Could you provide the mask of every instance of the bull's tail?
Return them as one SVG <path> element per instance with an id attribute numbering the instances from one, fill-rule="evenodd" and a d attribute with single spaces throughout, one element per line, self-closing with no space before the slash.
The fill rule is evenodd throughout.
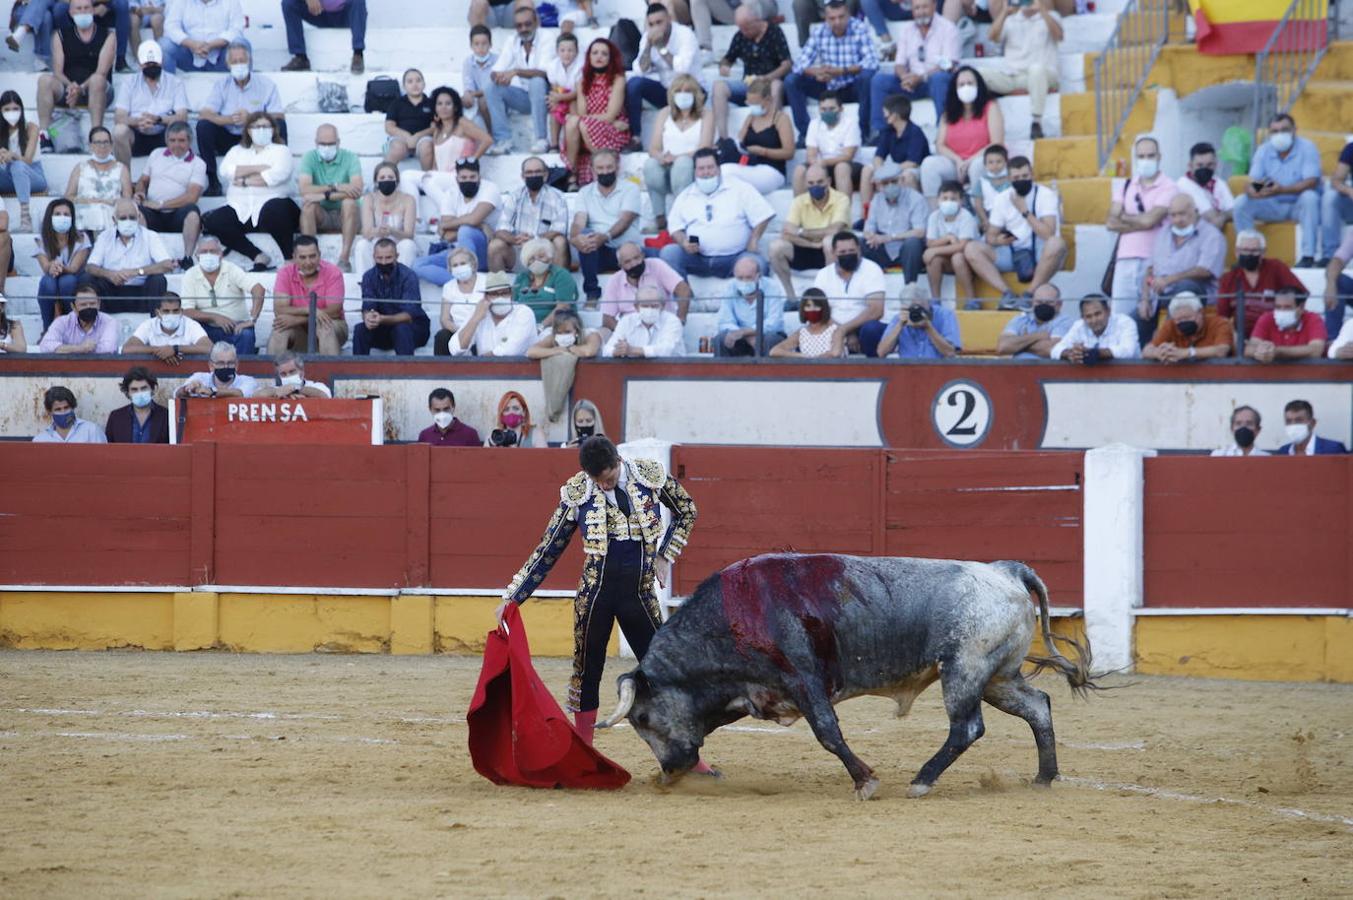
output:
<path id="1" fill-rule="evenodd" d="M 1054 633 L 1050 626 L 1048 593 L 1046 586 L 1039 576 L 1026 564 L 1016 561 L 999 561 L 999 565 L 1020 581 L 1026 589 L 1037 597 L 1042 638 L 1047 655 L 1027 655 L 1025 660 L 1035 666 L 1031 675 L 1036 675 L 1045 669 L 1050 669 L 1062 675 L 1075 693 L 1085 697 L 1090 689 L 1100 689 L 1091 676 L 1092 654 L 1088 636 L 1082 642 L 1070 636 Z M 1059 651 L 1058 642 L 1074 651 L 1074 662 Z"/>

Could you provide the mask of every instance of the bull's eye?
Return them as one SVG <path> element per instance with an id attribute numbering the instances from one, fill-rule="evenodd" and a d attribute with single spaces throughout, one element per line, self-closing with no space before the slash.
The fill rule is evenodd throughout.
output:
<path id="1" fill-rule="evenodd" d="M 636 713 L 633 717 L 634 724 L 639 727 L 647 727 L 648 721 L 648 716 L 644 713 Z"/>

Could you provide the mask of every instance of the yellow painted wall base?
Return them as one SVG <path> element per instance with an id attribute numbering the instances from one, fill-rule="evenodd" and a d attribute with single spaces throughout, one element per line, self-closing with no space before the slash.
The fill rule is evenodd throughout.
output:
<path id="1" fill-rule="evenodd" d="M 1258 615 L 1140 616 L 1135 624 L 1136 668 L 1137 673 L 1251 680 L 1353 682 L 1353 620 L 1343 616 Z"/>

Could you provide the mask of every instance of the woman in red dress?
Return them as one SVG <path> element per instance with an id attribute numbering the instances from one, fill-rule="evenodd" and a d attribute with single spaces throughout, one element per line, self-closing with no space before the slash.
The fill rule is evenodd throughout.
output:
<path id="1" fill-rule="evenodd" d="M 574 189 L 593 180 L 591 161 L 592 152 L 599 149 L 622 150 L 631 140 L 624 112 L 625 78 L 622 57 L 617 47 L 605 38 L 598 38 L 589 45 L 587 59 L 573 111 L 565 121 L 564 159 L 570 171 L 569 188 Z"/>

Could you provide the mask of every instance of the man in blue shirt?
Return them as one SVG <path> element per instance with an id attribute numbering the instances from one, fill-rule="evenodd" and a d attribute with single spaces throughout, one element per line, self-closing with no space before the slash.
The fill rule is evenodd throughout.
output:
<path id="1" fill-rule="evenodd" d="M 1312 142 L 1296 135 L 1296 126 L 1291 116 L 1284 113 L 1274 117 L 1270 123 L 1268 140 L 1255 151 L 1249 173 L 1250 182 L 1244 195 L 1236 199 L 1233 215 L 1237 233 L 1253 229 L 1256 221 L 1266 222 L 1297 221 L 1300 225 L 1300 259 L 1293 268 L 1313 268 L 1316 264 L 1317 244 L 1320 234 L 1320 207 L 1321 163 L 1319 151 Z"/>
<path id="2" fill-rule="evenodd" d="M 1010 319 L 998 338 L 997 355 L 1012 357 L 1016 359 L 1049 359 L 1051 350 L 1070 329 L 1074 322 L 1072 317 L 1061 315 L 1062 305 L 1060 290 L 1050 282 L 1039 286 L 1033 293 L 1031 308 Z"/>
<path id="3" fill-rule="evenodd" d="M 287 136 L 284 107 L 275 84 L 267 78 L 252 71 L 252 49 L 247 42 L 238 41 L 229 45 L 224 54 L 229 73 L 215 84 L 199 115 L 196 131 L 199 153 L 207 168 L 208 186 L 204 196 L 221 196 L 221 188 L 217 175 L 218 158 L 239 143 L 247 117 L 252 113 L 261 111 L 268 112 L 276 123 L 279 135 L 285 143 Z"/>
<path id="4" fill-rule="evenodd" d="M 904 309 L 889 325 L 878 345 L 878 355 L 881 359 L 892 353 L 895 348 L 900 359 L 940 359 L 953 357 L 962 349 L 957 319 L 954 313 L 941 305 L 934 305 L 929 297 L 923 296 L 928 290 L 920 284 L 913 284 L 903 294 Z"/>
<path id="5" fill-rule="evenodd" d="M 766 351 L 785 339 L 784 320 L 785 297 L 776 280 L 763 276 L 760 261 L 750 253 L 738 259 L 733 268 L 733 281 L 734 295 L 722 299 L 717 328 L 718 332 L 715 348 L 716 355 L 722 357 L 759 355 L 757 351 L 757 303 L 764 303 L 763 324 Z"/>
<path id="6" fill-rule="evenodd" d="M 885 127 L 879 131 L 875 145 L 876 153 L 871 165 L 863 170 L 860 187 L 862 202 L 868 207 L 874 194 L 872 181 L 878 170 L 890 162 L 895 163 L 905 169 L 919 166 L 930 153 L 930 145 L 922 129 L 910 120 L 911 101 L 900 93 L 888 97 L 883 103 Z"/>
<path id="7" fill-rule="evenodd" d="M 853 98 L 860 104 L 859 120 L 863 129 L 870 120 L 868 108 L 872 78 L 878 69 L 879 61 L 872 34 L 863 21 L 851 18 L 845 0 L 828 0 L 825 11 L 825 23 L 814 29 L 785 83 L 785 90 L 801 146 L 809 124 L 807 98 L 817 98 L 825 91 L 836 91 L 842 99 Z"/>
<path id="8" fill-rule="evenodd" d="M 422 307 L 419 280 L 413 270 L 397 262 L 397 244 L 389 238 L 381 238 L 374 244 L 373 255 L 374 266 L 362 276 L 362 321 L 352 329 L 353 355 L 369 355 L 372 348 L 388 350 L 393 349 L 397 355 L 412 356 L 417 348 L 427 343 L 430 331 L 430 321 Z"/>

